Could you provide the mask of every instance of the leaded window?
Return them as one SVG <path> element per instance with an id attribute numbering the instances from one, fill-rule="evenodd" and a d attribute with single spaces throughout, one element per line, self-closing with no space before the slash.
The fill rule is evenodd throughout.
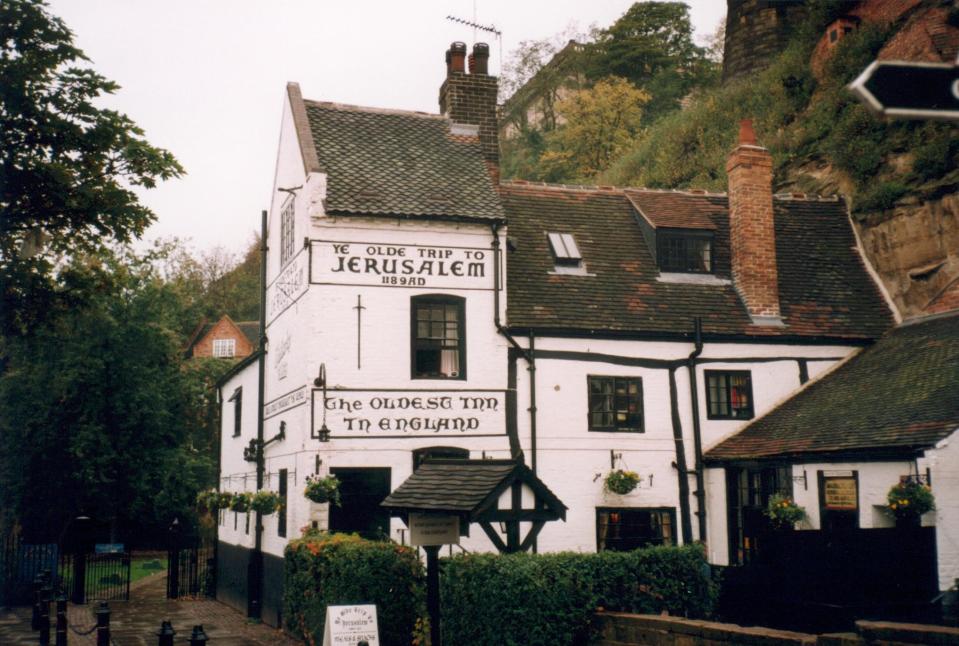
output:
<path id="1" fill-rule="evenodd" d="M 712 273 L 712 238 L 707 235 L 697 235 L 660 232 L 657 237 L 657 259 L 660 270 L 668 272 L 699 273 Z"/>
<path id="2" fill-rule="evenodd" d="M 458 297 L 434 296 L 421 296 L 412 298 L 411 316 L 412 340 L 412 378 L 466 379 L 465 346 L 465 300 Z"/>
<path id="3" fill-rule="evenodd" d="M 644 547 L 659 545 L 675 545 L 675 528 L 674 509 L 608 508 L 598 508 L 597 513 L 597 549 L 601 551 L 605 550 L 628 551 Z"/>
<path id="4" fill-rule="evenodd" d="M 236 343 L 235 339 L 215 339 L 213 342 L 213 358 L 231 358 L 235 356 L 235 347 Z"/>
<path id="5" fill-rule="evenodd" d="M 295 246 L 294 239 L 294 225 L 295 201 L 292 195 L 287 201 L 281 212 L 281 225 L 280 256 L 281 266 L 285 266 L 293 256 Z"/>
<path id="6" fill-rule="evenodd" d="M 749 371 L 706 371 L 708 410 L 708 419 L 751 419 L 754 414 L 751 384 L 751 376 Z"/>
<path id="7" fill-rule="evenodd" d="M 643 432 L 643 397 L 641 378 L 598 376 L 588 376 L 589 415 L 589 430 L 611 432 Z"/>

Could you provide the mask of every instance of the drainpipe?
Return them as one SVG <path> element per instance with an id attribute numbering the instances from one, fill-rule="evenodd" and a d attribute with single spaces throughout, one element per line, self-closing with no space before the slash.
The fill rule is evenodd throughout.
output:
<path id="1" fill-rule="evenodd" d="M 687 358 L 686 364 L 689 376 L 693 429 L 695 461 L 694 467 L 696 482 L 697 517 L 699 529 L 698 535 L 701 542 L 706 542 L 707 538 L 703 459 L 702 442 L 698 398 L 698 386 L 696 374 L 697 359 L 703 351 L 702 330 L 702 320 L 697 316 L 694 320 L 694 350 Z"/>
<path id="2" fill-rule="evenodd" d="M 687 468 L 683 435 L 678 405 L 678 391 L 675 377 L 677 368 L 675 366 L 668 369 L 671 420 L 674 438 L 676 459 L 673 465 L 677 472 L 679 496 L 681 529 L 683 544 L 690 544 L 692 540 L 688 478 L 690 473 Z"/>
<path id="3" fill-rule="evenodd" d="M 265 373 L 267 340 L 265 327 L 266 319 L 267 223 L 267 210 L 262 210 L 261 216 L 260 275 L 260 284 L 258 364 L 257 435 L 256 468 L 256 487 L 258 492 L 263 487 L 265 466 L 264 449 L 264 424 L 263 413 L 265 394 Z M 260 620 L 262 611 L 263 571 L 262 537 L 263 529 L 261 513 L 255 512 L 255 543 L 250 562 L 248 599 L 248 616 Z"/>
<path id="4" fill-rule="evenodd" d="M 535 382 L 535 363 L 532 351 L 522 347 L 501 323 L 499 302 L 501 246 L 498 234 L 501 224 L 497 222 L 491 225 L 492 241 L 492 247 L 494 259 L 494 327 L 527 362 L 531 376 L 531 387 Z M 535 395 L 531 395 L 532 399 L 530 408 L 531 430 L 533 434 L 533 443 L 531 447 L 533 469 L 535 474 Z M 511 456 L 514 460 L 524 458 L 520 447 L 517 432 L 516 437 L 510 434 Z"/>

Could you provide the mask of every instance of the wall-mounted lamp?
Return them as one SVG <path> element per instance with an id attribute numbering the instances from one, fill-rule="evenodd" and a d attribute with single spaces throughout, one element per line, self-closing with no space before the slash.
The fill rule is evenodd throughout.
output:
<path id="1" fill-rule="evenodd" d="M 325 443 L 329 442 L 331 438 L 331 432 L 326 423 L 327 383 L 325 363 L 320 363 L 319 372 L 317 377 L 314 381 L 314 386 L 322 389 L 323 396 L 322 407 L 322 420 L 321 427 L 315 433 L 311 433 L 311 437 Z"/>

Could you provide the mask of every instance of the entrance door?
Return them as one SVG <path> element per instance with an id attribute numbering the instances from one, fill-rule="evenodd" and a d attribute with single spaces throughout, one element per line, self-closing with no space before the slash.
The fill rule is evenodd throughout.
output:
<path id="1" fill-rule="evenodd" d="M 391 468 L 332 468 L 330 472 L 340 480 L 341 506 L 330 505 L 330 532 L 358 533 L 365 538 L 375 539 L 389 537 L 389 516 L 387 511 L 380 507 L 380 503 L 388 496 L 391 490 Z"/>

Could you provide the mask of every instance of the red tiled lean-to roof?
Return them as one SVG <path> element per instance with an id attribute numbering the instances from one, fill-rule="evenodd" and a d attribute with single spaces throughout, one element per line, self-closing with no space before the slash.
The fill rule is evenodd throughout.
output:
<path id="1" fill-rule="evenodd" d="M 902 325 L 834 371 L 809 386 L 775 409 L 707 452 L 705 458 L 713 462 L 741 460 L 807 457 L 812 458 L 846 454 L 908 454 L 930 447 L 959 429 L 959 310 Z"/>
<path id="2" fill-rule="evenodd" d="M 783 326 L 754 326 L 731 280 L 727 195 L 638 189 L 624 189 L 560 186 L 518 182 L 502 184 L 500 193 L 508 220 L 513 249 L 508 256 L 508 324 L 515 329 L 587 331 L 593 334 L 637 334 L 666 335 L 690 332 L 693 317 L 702 317 L 704 333 L 735 337 L 797 337 L 871 340 L 880 337 L 893 323 L 892 315 L 859 256 L 844 202 L 839 199 L 774 197 L 776 248 Z M 710 284 L 691 284 L 661 277 L 638 221 L 637 203 L 649 220 L 674 228 L 688 222 L 702 228 L 711 223 L 714 234 L 713 251 L 714 279 Z M 586 276 L 555 271 L 546 232 L 573 233 L 582 255 Z"/>

